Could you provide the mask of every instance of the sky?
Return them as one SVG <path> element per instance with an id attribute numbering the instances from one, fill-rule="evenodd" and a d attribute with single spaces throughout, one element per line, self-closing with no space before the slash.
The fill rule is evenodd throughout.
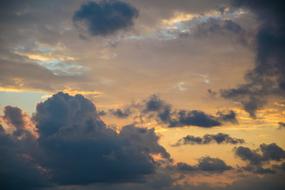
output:
<path id="1" fill-rule="evenodd" d="M 91 0 L 1 0 L 0 12 L 0 189 L 73 190 L 155 190 L 253 190 L 285 190 L 285 24 L 284 3 L 280 0 Z"/>

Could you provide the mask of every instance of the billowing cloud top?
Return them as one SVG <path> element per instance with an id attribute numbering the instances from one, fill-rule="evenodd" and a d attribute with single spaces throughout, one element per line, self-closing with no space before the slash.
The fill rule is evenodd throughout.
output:
<path id="1" fill-rule="evenodd" d="M 123 128 L 119 134 L 107 127 L 99 117 L 95 107 L 92 102 L 80 95 L 73 96 L 63 93 L 58 93 L 53 96 L 44 102 L 38 104 L 37 111 L 34 116 L 34 120 L 39 133 L 39 138 L 35 139 L 25 138 L 18 139 L 16 135 L 7 135 L 1 126 L 1 132 L 0 145 L 1 153 L 5 155 L 2 161 L 7 164 L 2 166 L 1 178 L 10 180 L 3 181 L 1 185 L 10 189 L 17 189 L 22 183 L 13 183 L 14 180 L 23 180 L 23 183 L 28 187 L 33 184 L 32 182 L 34 175 L 41 179 L 42 183 L 49 183 L 54 182 L 60 184 L 86 184 L 100 182 L 117 182 L 142 180 L 145 175 L 154 173 L 156 163 L 151 155 L 154 154 L 160 155 L 164 160 L 170 160 L 170 156 L 163 147 L 158 144 L 158 136 L 151 130 L 140 128 L 130 125 Z M 21 120 L 21 115 L 13 114 L 13 121 Z M 15 173 L 21 174 L 25 173 L 25 178 L 15 175 Z M 32 166 L 21 167 L 27 162 Z M 12 109 L 6 108 L 6 114 L 10 110 Z M 19 157 L 19 160 L 13 160 Z M 12 169 L 9 164 L 13 165 Z"/>

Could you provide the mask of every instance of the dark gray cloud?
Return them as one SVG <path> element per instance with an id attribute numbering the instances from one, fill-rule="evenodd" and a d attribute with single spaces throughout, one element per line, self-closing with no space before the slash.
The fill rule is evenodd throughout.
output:
<path id="1" fill-rule="evenodd" d="M 271 143 L 273 144 L 261 144 L 258 150 L 252 150 L 246 147 L 241 146 L 236 148 L 235 150 L 235 154 L 240 157 L 240 158 L 249 162 L 252 164 L 261 164 L 262 162 L 273 161 L 280 161 L 284 159 L 285 159 L 285 151 L 275 143 Z"/>
<path id="2" fill-rule="evenodd" d="M 276 144 L 274 143 L 270 144 L 262 144 L 260 145 L 260 149 L 263 155 L 263 159 L 266 160 L 270 160 L 279 161 L 285 158 L 285 151 L 280 147 Z"/>
<path id="3" fill-rule="evenodd" d="M 232 167 L 227 165 L 224 161 L 218 158 L 214 158 L 206 156 L 199 159 L 197 164 L 193 166 L 185 163 L 177 163 L 176 168 L 178 171 L 185 172 L 189 172 L 198 171 L 214 173 L 219 173 L 232 169 Z"/>
<path id="4" fill-rule="evenodd" d="M 285 151 L 275 143 L 271 143 L 273 144 L 261 144 L 259 148 L 255 150 L 245 147 L 242 146 L 235 148 L 235 155 L 242 159 L 243 160 L 249 162 L 246 166 L 241 168 L 242 170 L 260 174 L 270 174 L 275 173 L 278 171 L 283 171 L 282 167 L 282 163 L 280 164 L 276 164 L 270 167 L 266 166 L 266 163 L 273 161 L 279 163 L 285 159 Z"/>
<path id="5" fill-rule="evenodd" d="M 250 162 L 252 164 L 259 164 L 263 161 L 262 156 L 263 155 L 258 154 L 258 152 L 247 147 L 240 146 L 235 149 L 235 154 L 240 158 L 243 160 Z"/>
<path id="6" fill-rule="evenodd" d="M 219 121 L 215 118 L 214 117 L 203 112 L 198 110 L 194 110 L 190 111 L 180 110 L 178 113 L 178 121 L 173 121 L 173 126 L 193 125 L 196 126 L 208 128 L 222 125 L 220 121 Z"/>
<path id="7" fill-rule="evenodd" d="M 154 95 L 150 96 L 146 101 L 145 99 L 144 105 L 145 103 L 143 110 L 145 112 L 163 112 L 164 110 L 171 109 L 169 104 L 163 100 L 161 99 L 160 98 L 160 97 L 156 95 Z"/>
<path id="8" fill-rule="evenodd" d="M 255 68 L 247 73 L 246 78 L 247 82 L 233 89 L 222 90 L 222 96 L 229 99 L 240 102 L 244 108 L 252 117 L 256 117 L 256 110 L 264 106 L 268 97 L 273 96 L 277 96 L 284 99 L 285 89 L 285 58 L 284 54 L 285 44 L 285 26 L 284 21 L 285 17 L 284 10 L 284 2 L 280 0 L 267 1 L 265 0 L 236 0 L 231 2 L 234 7 L 250 9 L 249 10 L 256 14 L 260 21 L 260 25 L 256 37 L 256 59 Z"/>
<path id="9" fill-rule="evenodd" d="M 4 155 L 1 159 L 1 186 L 11 189 L 19 189 L 19 186 L 23 187 L 32 188 L 32 186 L 54 184 L 74 185 L 95 183 L 120 182 L 134 182 L 143 181 L 146 176 L 154 173 L 158 164 L 150 155 L 159 154 L 166 162 L 171 162 L 170 156 L 164 148 L 158 144 L 159 137 L 155 133 L 153 129 L 138 128 L 132 125 L 126 126 L 118 133 L 112 129 L 107 127 L 100 118 L 95 107 L 91 101 L 80 95 L 72 96 L 62 93 L 58 93 L 45 101 L 38 104 L 33 118 L 39 133 L 39 139 L 23 138 L 19 138 L 6 134 L 2 127 L 0 137 L 1 143 L 0 147 Z M 19 159 L 19 168 L 13 166 L 12 158 Z M 19 177 L 19 183 L 12 183 L 13 180 L 18 180 Z M 39 180 L 32 184 L 32 180 L 38 180 Z M 28 174 L 21 178 L 24 173 Z M 48 180 L 43 182 L 42 178 Z"/>
<path id="10" fill-rule="evenodd" d="M 52 171 L 54 180 L 63 184 L 82 184 L 98 182 L 108 182 L 131 181 L 142 179 L 144 175 L 150 174 L 154 172 L 155 166 L 154 161 L 149 154 L 154 153 L 161 154 L 166 157 L 166 151 L 157 143 L 158 139 L 153 130 L 137 129 L 133 126 L 127 126 L 123 128 L 119 134 L 111 129 L 106 127 L 99 117 L 93 104 L 88 100 L 82 96 L 70 96 L 66 94 L 60 93 L 37 106 L 37 112 L 34 117 L 40 134 L 39 143 L 47 155 L 45 156 L 42 164 Z M 69 157 L 68 163 L 64 158 Z"/>
<path id="11" fill-rule="evenodd" d="M 120 118 L 125 118 L 129 117 L 132 113 L 130 109 L 130 108 L 121 109 L 119 108 L 117 109 L 112 109 L 109 111 L 112 115 L 117 117 Z"/>
<path id="12" fill-rule="evenodd" d="M 237 124 L 238 123 L 236 111 L 235 113 L 233 110 L 228 110 L 230 111 L 220 111 L 216 113 L 218 114 L 216 114 L 219 121 L 225 122 L 229 122 L 235 124 Z"/>
<path id="13" fill-rule="evenodd" d="M 153 95 L 139 103 L 126 106 L 124 108 L 112 109 L 105 111 L 100 114 L 104 115 L 109 114 L 115 116 L 119 118 L 127 118 L 131 116 L 131 115 L 135 115 L 136 111 L 142 115 L 140 116 L 145 116 L 148 118 L 155 119 L 159 122 L 165 124 L 169 127 L 174 127 L 195 126 L 209 128 L 217 126 L 221 126 L 224 123 L 228 122 L 238 124 L 237 115 L 233 110 L 221 111 L 217 112 L 215 116 L 211 115 L 199 110 L 193 110 L 175 109 L 167 102 L 163 100 L 157 95 Z"/>
<path id="14" fill-rule="evenodd" d="M 148 113 L 153 114 L 155 115 L 150 115 L 157 118 L 157 120 L 168 125 L 170 127 L 178 127 L 189 126 L 189 125 L 208 128 L 222 125 L 220 121 L 218 121 L 215 117 L 198 110 L 190 110 L 192 111 L 184 110 L 173 110 L 171 106 L 166 102 L 162 100 L 157 96 L 153 95 L 146 100 L 143 107 L 143 113 Z"/>
<path id="15" fill-rule="evenodd" d="M 37 149 L 36 145 L 31 139 L 25 138 L 17 139 L 14 135 L 10 135 L 6 134 L 2 126 L 0 124 L 0 150 L 1 154 L 0 159 L 0 185 L 1 189 L 9 189 L 14 190 L 21 189 L 25 190 L 42 187 L 47 185 L 47 180 L 48 176 L 44 169 L 39 167 L 38 163 L 33 159 L 32 160 L 31 154 Z"/>
<path id="16" fill-rule="evenodd" d="M 84 4 L 74 13 L 73 20 L 76 26 L 78 26 L 83 23 L 86 25 L 90 34 L 96 36 L 103 36 L 112 34 L 120 30 L 128 28 L 133 25 L 133 21 L 138 15 L 138 10 L 131 5 L 125 2 L 118 0 L 103 0 L 99 1 L 92 1 Z"/>
<path id="17" fill-rule="evenodd" d="M 6 106 L 4 109 L 4 118 L 6 119 L 13 125 L 18 129 L 23 128 L 24 126 L 24 122 L 23 118 L 22 111 L 20 108 L 11 106 Z"/>
<path id="18" fill-rule="evenodd" d="M 207 134 L 202 137 L 192 136 L 193 135 L 188 135 L 178 140 L 178 142 L 173 146 L 177 146 L 191 144 L 208 144 L 212 143 L 223 144 L 241 144 L 245 142 L 243 139 L 236 138 L 232 137 L 227 134 L 221 133 L 217 133 L 219 134 Z"/>

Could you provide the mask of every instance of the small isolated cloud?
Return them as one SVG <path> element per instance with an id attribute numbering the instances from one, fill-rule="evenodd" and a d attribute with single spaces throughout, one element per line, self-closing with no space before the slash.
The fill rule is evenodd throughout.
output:
<path id="1" fill-rule="evenodd" d="M 193 145 L 197 144 L 199 145 L 215 143 L 220 144 L 241 144 L 245 142 L 243 139 L 236 138 L 232 137 L 227 134 L 221 133 L 217 133 L 219 134 L 207 134 L 202 137 L 188 135 L 178 140 L 176 144 L 173 146 L 178 146 L 190 144 Z"/>
<path id="2" fill-rule="evenodd" d="M 197 164 L 195 165 L 191 165 L 184 163 L 181 162 L 176 164 L 176 169 L 181 172 L 192 172 L 196 171 L 214 173 L 221 173 L 232 169 L 232 167 L 228 165 L 222 160 L 218 158 L 214 158 L 206 156 L 199 159 Z"/>
<path id="3" fill-rule="evenodd" d="M 130 108 L 121 109 L 119 108 L 117 109 L 111 109 L 109 112 L 114 116 L 120 118 L 125 118 L 129 117 L 132 113 L 130 109 Z"/>
<path id="4" fill-rule="evenodd" d="M 135 18 L 138 17 L 138 10 L 128 3 L 118 0 L 101 0 L 99 1 L 94 1 L 86 3 L 81 6 L 79 10 L 74 13 L 73 20 L 76 26 L 79 27 L 83 26 L 86 27 L 89 33 L 94 36 L 104 36 L 113 34 L 120 30 L 126 29 L 132 26 Z"/>

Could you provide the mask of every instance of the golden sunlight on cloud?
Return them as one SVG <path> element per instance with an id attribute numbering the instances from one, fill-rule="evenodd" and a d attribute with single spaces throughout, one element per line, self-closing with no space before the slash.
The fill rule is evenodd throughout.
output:
<path id="1" fill-rule="evenodd" d="M 0 92 L 21 92 L 26 91 L 24 89 L 12 87 L 0 87 Z"/>
<path id="2" fill-rule="evenodd" d="M 162 24 L 166 26 L 172 26 L 180 22 L 188 21 L 193 19 L 194 18 L 198 16 L 197 14 L 193 14 L 180 12 L 176 12 L 172 18 L 168 19 L 164 19 L 162 20 Z"/>
<path id="3" fill-rule="evenodd" d="M 76 59 L 70 56 L 58 55 L 50 53 L 40 53 L 24 52 L 17 52 L 15 53 L 21 56 L 23 56 L 31 60 L 35 61 L 46 62 L 55 60 L 62 61 L 73 61 Z"/>
<path id="4" fill-rule="evenodd" d="M 38 133 L 35 124 L 30 116 L 26 113 L 22 113 L 23 126 L 25 130 L 27 130 L 34 138 L 38 138 Z M 9 134 L 12 134 L 16 129 L 14 125 L 9 120 L 2 116 L 0 116 L 0 124 L 4 127 L 5 131 Z"/>
<path id="5" fill-rule="evenodd" d="M 103 93 L 98 91 L 86 90 L 79 90 L 70 88 L 66 88 L 62 90 L 62 91 L 71 95 L 81 94 L 82 95 L 89 95 L 98 96 L 103 95 Z"/>

